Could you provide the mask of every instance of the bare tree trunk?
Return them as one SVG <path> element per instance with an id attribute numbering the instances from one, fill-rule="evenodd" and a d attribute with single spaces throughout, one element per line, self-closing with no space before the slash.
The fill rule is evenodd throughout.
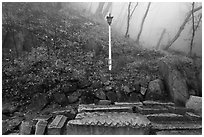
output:
<path id="1" fill-rule="evenodd" d="M 125 35 L 126 39 L 127 38 L 129 37 L 128 33 L 129 31 L 130 17 L 130 12 L 131 2 L 129 2 L 128 9 L 127 23 L 127 27 Z"/>
<path id="2" fill-rule="evenodd" d="M 148 13 L 149 9 L 151 5 L 151 2 L 149 2 L 145 13 L 143 17 L 142 22 L 140 28 L 140 30 L 137 36 L 136 43 L 139 44 L 140 37 L 142 32 L 144 23 Z"/>
<path id="3" fill-rule="evenodd" d="M 166 31 L 166 29 L 163 29 L 163 30 L 157 43 L 156 48 L 158 50 L 160 46 L 161 40 L 162 40 L 164 35 Z"/>
<path id="4" fill-rule="evenodd" d="M 100 17 L 102 17 L 102 13 L 104 5 L 105 5 L 105 2 L 99 2 L 99 5 L 95 13 L 95 15 L 96 15 Z"/>
<path id="5" fill-rule="evenodd" d="M 191 10 L 192 18 L 192 35 L 190 47 L 189 55 L 191 56 L 192 54 L 193 43 L 195 34 L 195 30 L 194 21 L 194 11 L 193 13 L 194 9 L 194 1 L 192 4 L 192 12 Z"/>
<path id="6" fill-rule="evenodd" d="M 111 12 L 112 4 L 112 2 L 108 2 L 108 3 L 105 9 L 104 9 L 102 13 L 103 13 L 103 16 L 107 15 L 108 12 Z"/>
<path id="7" fill-rule="evenodd" d="M 137 3 L 131 13 L 131 4 L 133 3 L 129 2 L 128 9 L 127 23 L 127 27 L 126 31 L 125 36 L 127 39 L 129 37 L 128 32 L 129 34 L 129 30 L 130 22 L 131 18 L 138 4 L 138 1 Z"/>
<path id="8" fill-rule="evenodd" d="M 170 47 L 171 47 L 173 43 L 177 40 L 181 33 L 184 29 L 185 26 L 192 14 L 191 10 L 190 13 L 189 11 L 184 21 L 180 27 L 178 31 L 171 41 L 169 41 L 169 42 L 165 48 L 163 49 L 166 50 Z M 201 8 L 202 10 L 202 6 L 198 6 L 200 7 L 194 9 L 193 11 L 194 13 L 200 10 Z"/>
<path id="9" fill-rule="evenodd" d="M 89 13 L 91 13 L 92 3 L 92 1 L 88 10 Z"/>

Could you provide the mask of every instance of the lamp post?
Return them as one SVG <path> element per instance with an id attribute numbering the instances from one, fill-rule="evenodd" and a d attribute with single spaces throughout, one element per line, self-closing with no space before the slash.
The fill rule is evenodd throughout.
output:
<path id="1" fill-rule="evenodd" d="M 109 14 L 106 18 L 109 25 L 109 57 L 108 62 L 109 70 L 113 69 L 112 68 L 112 64 L 111 53 L 111 25 L 113 17 L 113 15 L 112 17 L 110 12 Z"/>

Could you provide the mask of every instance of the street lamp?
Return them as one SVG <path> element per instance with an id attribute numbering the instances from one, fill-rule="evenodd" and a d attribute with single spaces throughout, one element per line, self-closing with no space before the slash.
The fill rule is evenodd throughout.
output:
<path id="1" fill-rule="evenodd" d="M 109 61 L 108 59 L 109 70 L 111 70 L 112 66 L 111 52 L 111 25 L 113 17 L 112 15 L 111 17 L 111 13 L 108 14 L 110 15 L 106 17 L 107 21 L 109 25 Z"/>

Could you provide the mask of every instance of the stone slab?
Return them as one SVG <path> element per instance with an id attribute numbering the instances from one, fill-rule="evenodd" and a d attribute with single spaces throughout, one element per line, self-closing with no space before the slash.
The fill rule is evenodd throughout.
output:
<path id="1" fill-rule="evenodd" d="M 32 122 L 28 121 L 24 121 L 21 123 L 20 130 L 20 135 L 30 135 L 32 130 Z"/>
<path id="2" fill-rule="evenodd" d="M 193 109 L 194 110 L 201 115 L 202 115 L 202 97 L 194 96 L 190 96 L 189 100 L 186 102 L 186 108 Z"/>
<path id="3" fill-rule="evenodd" d="M 168 105 L 172 106 L 176 105 L 172 102 L 161 102 L 148 100 L 146 100 L 142 102 L 144 103 L 142 104 L 149 105 L 163 105 L 167 106 Z"/>
<path id="4" fill-rule="evenodd" d="M 63 127 L 67 119 L 68 118 L 62 115 L 57 115 L 50 125 L 48 127 L 48 135 L 60 135 Z"/>
<path id="5" fill-rule="evenodd" d="M 153 122 L 152 123 L 152 129 L 157 130 L 199 130 L 201 129 L 202 131 L 202 121 L 197 122 L 196 120 L 196 122 L 192 122 L 186 121 L 187 122 L 180 121 L 170 122 L 164 121 L 162 122 L 157 122 L 159 123 Z"/>
<path id="6" fill-rule="evenodd" d="M 36 126 L 35 135 L 44 135 L 48 122 L 43 120 L 41 120 L 37 122 Z"/>
<path id="7" fill-rule="evenodd" d="M 134 106 L 133 108 L 133 112 L 136 113 L 147 114 L 162 113 L 167 113 L 168 111 L 169 110 L 165 107 L 159 106 L 152 106 L 154 107 L 148 106 L 150 107 L 146 106 Z"/>
<path id="8" fill-rule="evenodd" d="M 150 114 L 146 115 L 149 120 L 152 121 L 165 121 L 163 120 L 168 121 L 183 121 L 187 119 L 183 116 L 183 115 L 171 113 L 160 113 L 158 114 Z"/>
<path id="9" fill-rule="evenodd" d="M 79 105 L 78 110 L 79 114 L 81 112 L 97 112 L 95 111 L 102 112 L 132 112 L 132 107 L 130 106 L 125 106 L 109 105 L 92 105 L 88 104 L 90 105 Z"/>
<path id="10" fill-rule="evenodd" d="M 131 131 L 129 134 L 145 134 L 150 131 L 151 124 L 149 120 L 144 116 L 139 114 L 123 112 L 104 112 L 102 113 L 96 112 L 92 113 L 89 113 L 85 114 L 80 117 L 78 113 L 77 117 L 78 119 L 68 121 L 67 126 L 67 134 L 88 134 L 93 135 L 91 134 L 97 135 L 102 134 L 128 134 L 128 130 Z M 103 133 L 103 131 L 107 132 Z"/>
<path id="11" fill-rule="evenodd" d="M 202 135 L 202 130 L 200 129 L 198 130 L 172 130 L 168 131 L 170 130 L 164 131 L 160 131 L 156 132 L 156 135 Z"/>

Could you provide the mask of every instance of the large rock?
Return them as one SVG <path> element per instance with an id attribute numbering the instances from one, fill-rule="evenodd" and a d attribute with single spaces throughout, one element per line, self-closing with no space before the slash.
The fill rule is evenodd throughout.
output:
<path id="1" fill-rule="evenodd" d="M 72 93 L 77 90 L 77 84 L 75 83 L 67 83 L 67 84 L 63 86 L 63 92 L 66 94 Z"/>
<path id="2" fill-rule="evenodd" d="M 186 108 L 189 108 L 194 110 L 198 113 L 202 115 L 202 97 L 194 96 L 190 96 L 189 100 L 186 102 Z"/>
<path id="3" fill-rule="evenodd" d="M 54 98 L 55 102 L 56 102 L 61 105 L 65 105 L 67 103 L 67 99 L 64 93 L 55 92 L 57 93 L 54 94 Z"/>
<path id="4" fill-rule="evenodd" d="M 106 95 L 102 89 L 100 89 L 96 91 L 95 94 L 96 97 L 102 100 L 105 100 L 106 99 Z"/>
<path id="5" fill-rule="evenodd" d="M 117 94 L 113 91 L 109 91 L 109 93 L 108 91 L 106 95 L 109 100 L 113 103 L 117 101 L 118 99 L 117 98 Z"/>
<path id="6" fill-rule="evenodd" d="M 129 99 L 130 102 L 139 102 L 143 100 L 141 99 L 143 99 L 141 94 L 137 93 L 131 93 Z"/>
<path id="7" fill-rule="evenodd" d="M 38 111 L 43 109 L 48 103 L 48 98 L 47 94 L 43 93 L 38 93 L 34 95 L 32 99 L 30 107 L 31 107 L 31 109 Z"/>
<path id="8" fill-rule="evenodd" d="M 79 90 L 73 93 L 67 97 L 70 104 L 71 103 L 77 102 L 82 94 L 83 93 Z"/>
<path id="9" fill-rule="evenodd" d="M 148 86 L 148 92 L 146 94 L 145 99 L 148 100 L 163 100 L 163 99 L 165 96 L 164 87 L 163 83 L 160 79 L 156 79 L 156 80 L 151 81 Z"/>
<path id="10" fill-rule="evenodd" d="M 185 71 L 188 66 L 192 65 L 191 60 L 187 58 L 174 56 L 166 56 L 168 57 L 163 57 L 159 62 L 159 69 L 164 79 L 164 80 L 168 93 L 173 101 L 178 105 L 185 106 L 185 104 L 189 97 L 188 87 L 187 82 L 187 71 Z"/>

